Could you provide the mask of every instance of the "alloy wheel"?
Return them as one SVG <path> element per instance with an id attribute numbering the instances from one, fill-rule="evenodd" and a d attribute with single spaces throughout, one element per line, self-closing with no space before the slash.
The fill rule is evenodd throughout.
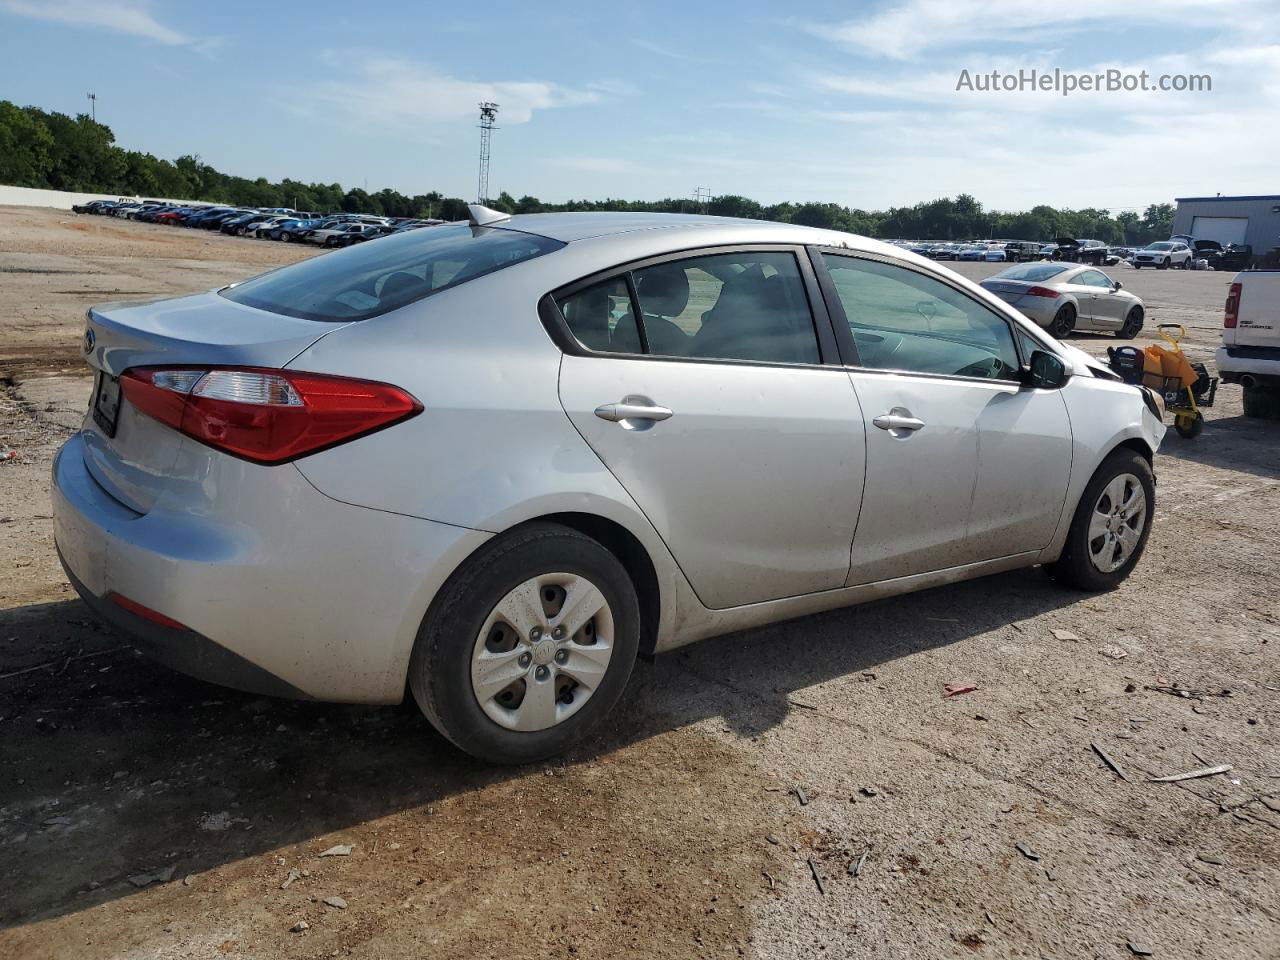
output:
<path id="1" fill-rule="evenodd" d="M 475 641 L 472 654 L 471 675 L 473 693 L 482 710 L 493 721 L 506 729 L 524 732 L 543 730 L 565 721 L 583 707 L 605 678 L 614 649 L 614 623 L 611 609 L 598 587 L 583 576 L 563 572 L 545 574 L 524 581 L 505 595 L 491 611 Z"/>
<path id="2" fill-rule="evenodd" d="M 1147 501 L 1144 487 L 1134 474 L 1124 473 L 1116 476 L 1103 489 L 1093 509 L 1088 530 L 1088 547 L 1090 559 L 1094 567 L 1102 573 L 1111 573 L 1125 564 L 1140 541 L 1147 521 Z"/>

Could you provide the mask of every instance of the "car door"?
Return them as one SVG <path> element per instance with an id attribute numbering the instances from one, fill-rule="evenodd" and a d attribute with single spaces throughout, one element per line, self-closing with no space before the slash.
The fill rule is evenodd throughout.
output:
<path id="1" fill-rule="evenodd" d="M 1091 289 L 1091 319 L 1093 328 L 1110 330 L 1117 329 L 1123 324 L 1123 313 L 1128 302 L 1115 295 L 1114 281 L 1100 270 L 1092 269 L 1082 272 L 1076 279 L 1076 284 Z"/>
<path id="2" fill-rule="evenodd" d="M 864 425 L 852 386 L 835 353 L 833 336 L 803 249 L 750 247 L 661 258 L 570 287 L 554 296 L 553 326 L 562 332 L 561 402 L 574 425 L 662 536 L 702 603 L 717 609 L 837 588 L 845 584 L 864 477 Z"/>
<path id="3" fill-rule="evenodd" d="M 1050 542 L 1061 514 L 1071 467 L 1071 428 L 1061 391 L 1029 388 L 1022 383 L 1023 350 L 1016 342 L 1013 322 L 956 285 L 893 259 L 829 250 L 814 255 L 834 325 L 867 424 L 866 471 L 862 509 L 851 552 L 849 585 L 901 577 L 1040 550 Z"/>

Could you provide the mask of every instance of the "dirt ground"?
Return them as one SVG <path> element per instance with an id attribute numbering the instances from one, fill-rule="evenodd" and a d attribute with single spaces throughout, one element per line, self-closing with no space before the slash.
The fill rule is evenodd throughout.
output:
<path id="1" fill-rule="evenodd" d="M 51 544 L 50 458 L 81 417 L 89 390 L 77 349 L 84 309 L 93 302 L 203 289 L 307 254 L 295 247 L 33 209 L 0 207 L 0 456 L 0 548 L 0 957 L 378 957 L 1126 958 L 1143 949 L 1160 958 L 1280 958 L 1280 668 L 1280 598 L 1280 424 L 1243 419 L 1238 388 L 1224 387 L 1199 440 L 1168 436 L 1157 460 L 1159 509 L 1145 558 L 1122 588 L 1105 596 L 1065 592 L 1032 569 L 716 639 L 641 664 L 613 723 L 563 761 L 514 770 L 489 770 L 451 750 L 412 708 L 371 709 L 260 699 L 187 679 L 143 658 L 90 615 L 64 581 Z M 1209 358 L 1217 340 L 1227 274 L 1112 270 L 1147 303 L 1149 320 L 1187 323 L 1193 356 Z M 1229 773 L 1171 784 L 1148 779 L 1224 762 Z M 1114 339 L 1078 335 L 1072 342 L 1099 353 Z M 944 683 L 976 683 L 977 691 L 945 699 Z M 961 273 L 982 277 L 996 266 L 960 264 Z"/>

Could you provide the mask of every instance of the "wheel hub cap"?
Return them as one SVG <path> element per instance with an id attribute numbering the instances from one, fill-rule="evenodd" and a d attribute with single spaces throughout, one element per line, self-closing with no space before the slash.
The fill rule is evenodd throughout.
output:
<path id="1" fill-rule="evenodd" d="M 605 678 L 613 651 L 614 625 L 611 611 L 601 591 L 583 576 L 567 573 L 549 573 L 526 580 L 508 592 L 492 609 L 474 643 L 471 667 L 472 692 L 485 715 L 508 730 L 534 733 L 565 721 L 586 703 Z"/>

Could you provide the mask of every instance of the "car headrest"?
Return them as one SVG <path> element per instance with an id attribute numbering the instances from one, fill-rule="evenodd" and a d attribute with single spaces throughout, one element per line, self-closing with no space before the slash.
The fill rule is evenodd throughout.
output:
<path id="1" fill-rule="evenodd" d="M 661 264 L 656 266 L 637 271 L 635 278 L 642 308 L 645 312 L 667 317 L 680 316 L 686 308 L 690 297 L 690 287 L 686 270 L 674 264 Z"/>
<path id="2" fill-rule="evenodd" d="M 378 294 L 379 300 L 385 303 L 407 300 L 423 288 L 424 282 L 422 278 L 406 271 L 398 271 L 389 275 L 383 282 Z"/>

